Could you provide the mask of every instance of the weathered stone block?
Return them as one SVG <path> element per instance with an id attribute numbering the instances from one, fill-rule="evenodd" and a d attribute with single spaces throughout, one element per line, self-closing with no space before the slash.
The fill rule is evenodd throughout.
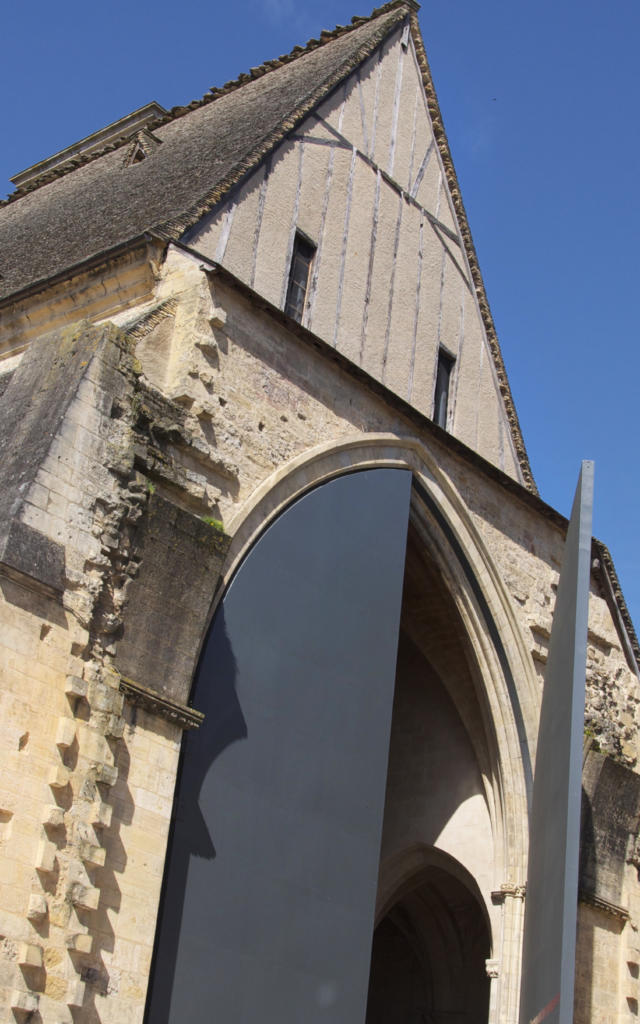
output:
<path id="1" fill-rule="evenodd" d="M 178 702 L 186 703 L 208 609 L 211 603 L 229 539 L 215 524 L 209 523 L 153 494 L 138 537 L 138 552 L 141 562 L 138 574 L 131 584 L 124 616 L 124 634 L 117 647 L 116 664 L 122 675 Z"/>
<path id="2" fill-rule="evenodd" d="M 52 592 L 62 592 L 64 585 L 65 553 L 52 533 L 46 536 L 21 521 L 21 512 L 52 443 L 64 427 L 65 417 L 90 362 L 98 349 L 118 337 L 119 333 L 112 325 L 96 327 L 81 323 L 46 334 L 26 352 L 10 381 L 0 405 L 0 434 L 5 442 L 5 453 L 0 470 L 0 562 L 7 572 L 30 577 Z"/>
<path id="3" fill-rule="evenodd" d="M 39 1000 L 38 996 L 28 992 L 14 991 L 11 997 L 11 1007 L 13 1010 L 22 1011 L 25 1013 L 34 1013 L 38 1010 Z"/>
<path id="4" fill-rule="evenodd" d="M 56 765 L 50 770 L 48 784 L 54 790 L 65 788 L 69 783 L 70 779 L 70 770 L 61 764 Z"/>
<path id="5" fill-rule="evenodd" d="M 619 906 L 623 896 L 624 874 L 628 853 L 633 850 L 633 842 L 640 817 L 640 776 L 603 754 L 595 751 L 590 751 L 583 770 L 583 793 L 582 808 L 580 886 L 584 895 L 598 898 L 614 906 Z"/>
<path id="6" fill-rule="evenodd" d="M 67 935 L 66 942 L 67 948 L 77 953 L 84 954 L 90 954 L 93 947 L 93 939 L 91 935 L 87 933 L 76 933 Z"/>
<path id="7" fill-rule="evenodd" d="M 42 817 L 42 824 L 51 828 L 61 828 L 64 823 L 64 812 L 63 808 L 57 805 L 49 805 L 44 807 Z"/>
<path id="8" fill-rule="evenodd" d="M 51 873 L 55 870 L 56 862 L 56 855 L 57 851 L 54 843 L 45 840 L 41 840 L 36 854 L 35 865 L 36 869 L 44 873 Z"/>
<path id="9" fill-rule="evenodd" d="M 83 1006 L 86 987 L 85 983 L 81 981 L 75 981 L 70 987 L 67 998 L 67 1005 L 72 1008 L 80 1008 Z"/>
<path id="10" fill-rule="evenodd" d="M 27 914 L 28 919 L 32 921 L 39 921 L 47 915 L 48 909 L 47 901 L 44 894 L 32 893 L 29 899 Z"/>
<path id="11" fill-rule="evenodd" d="M 107 764 L 97 765 L 96 776 L 97 781 L 111 787 L 116 783 L 118 776 L 118 770 L 116 766 Z"/>
<path id="12" fill-rule="evenodd" d="M 89 842 L 81 843 L 80 852 L 81 859 L 86 863 L 102 867 L 105 863 L 106 853 L 105 849 Z"/>
<path id="13" fill-rule="evenodd" d="M 88 910 L 96 910 L 99 904 L 100 896 L 100 890 L 96 887 L 85 886 L 77 885 L 74 890 L 72 900 L 74 906 Z"/>
<path id="14" fill-rule="evenodd" d="M 56 734 L 56 745 L 64 751 L 73 745 L 76 735 L 76 727 L 73 719 L 62 718 L 59 722 Z"/>
<path id="15" fill-rule="evenodd" d="M 89 820 L 91 825 L 95 828 L 108 828 L 111 822 L 113 808 L 110 805 L 103 802 L 97 802 L 92 805 Z"/>
<path id="16" fill-rule="evenodd" d="M 21 966 L 41 968 L 43 965 L 43 954 L 42 947 L 38 945 L 22 942 L 20 945 L 18 955 L 18 962 Z"/>
<path id="17" fill-rule="evenodd" d="M 68 675 L 66 683 L 65 692 L 69 698 L 81 699 L 86 697 L 88 684 L 84 679 L 76 675 Z"/>

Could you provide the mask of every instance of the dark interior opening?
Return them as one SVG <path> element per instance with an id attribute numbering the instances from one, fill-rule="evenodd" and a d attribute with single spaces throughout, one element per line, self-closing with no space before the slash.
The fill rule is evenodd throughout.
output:
<path id="1" fill-rule="evenodd" d="M 476 898 L 461 881 L 439 867 L 429 865 L 416 880 L 415 886 L 401 896 L 379 923 L 374 931 L 366 1024 L 486 1024 L 489 1004 L 489 980 L 486 974 L 485 961 L 490 955 L 490 941 L 487 923 Z"/>

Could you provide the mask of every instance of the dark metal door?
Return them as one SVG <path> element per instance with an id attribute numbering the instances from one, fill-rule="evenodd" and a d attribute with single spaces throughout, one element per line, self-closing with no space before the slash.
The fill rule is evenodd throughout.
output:
<path id="1" fill-rule="evenodd" d="M 382 469 L 351 474 L 322 485 L 294 504 L 268 529 L 243 562 L 214 618 L 198 670 L 193 703 L 207 715 L 200 731 L 186 736 L 147 1018 L 153 1024 L 214 1021 L 218 1024 L 359 1024 L 365 1017 L 411 484 L 409 471 Z"/>

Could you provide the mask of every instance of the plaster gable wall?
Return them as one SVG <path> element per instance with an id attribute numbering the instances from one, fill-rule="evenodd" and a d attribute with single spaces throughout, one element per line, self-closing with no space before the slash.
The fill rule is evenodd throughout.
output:
<path id="1" fill-rule="evenodd" d="M 399 28 L 256 170 L 239 190 L 184 238 L 195 249 L 221 263 L 276 306 L 284 308 L 290 262 L 296 229 L 304 232 L 316 245 L 303 323 L 428 417 L 432 416 L 438 351 L 440 345 L 456 358 L 447 430 L 518 480 L 520 472 L 482 321 L 433 132 L 412 40 Z"/>

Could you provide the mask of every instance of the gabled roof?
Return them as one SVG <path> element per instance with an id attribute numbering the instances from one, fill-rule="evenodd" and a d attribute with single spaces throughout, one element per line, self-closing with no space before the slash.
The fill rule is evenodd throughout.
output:
<path id="1" fill-rule="evenodd" d="M 179 236 L 235 182 L 365 58 L 407 13 L 407 3 L 395 0 L 367 19 L 358 18 L 353 25 L 328 32 L 274 61 L 269 62 L 186 107 L 174 109 L 148 126 L 161 143 L 149 159 L 125 166 L 130 138 L 121 138 L 100 153 L 78 158 L 32 185 L 11 195 L 0 212 L 0 299 L 53 276 L 83 260 L 114 247 L 142 233 L 167 225 L 167 234 Z"/>
<path id="2" fill-rule="evenodd" d="M 350 26 L 341 26 L 274 60 L 268 62 L 185 107 L 177 107 L 146 126 L 156 144 L 143 159 L 135 159 L 130 136 L 121 137 L 100 151 L 92 150 L 56 167 L 23 187 L 0 204 L 0 304 L 70 271 L 76 266 L 150 232 L 168 239 L 178 239 L 209 211 L 373 51 L 400 22 L 409 18 L 438 145 L 455 207 L 525 487 L 536 490 L 484 288 L 419 29 L 416 0 L 392 0 L 366 18 L 354 17 Z"/>

